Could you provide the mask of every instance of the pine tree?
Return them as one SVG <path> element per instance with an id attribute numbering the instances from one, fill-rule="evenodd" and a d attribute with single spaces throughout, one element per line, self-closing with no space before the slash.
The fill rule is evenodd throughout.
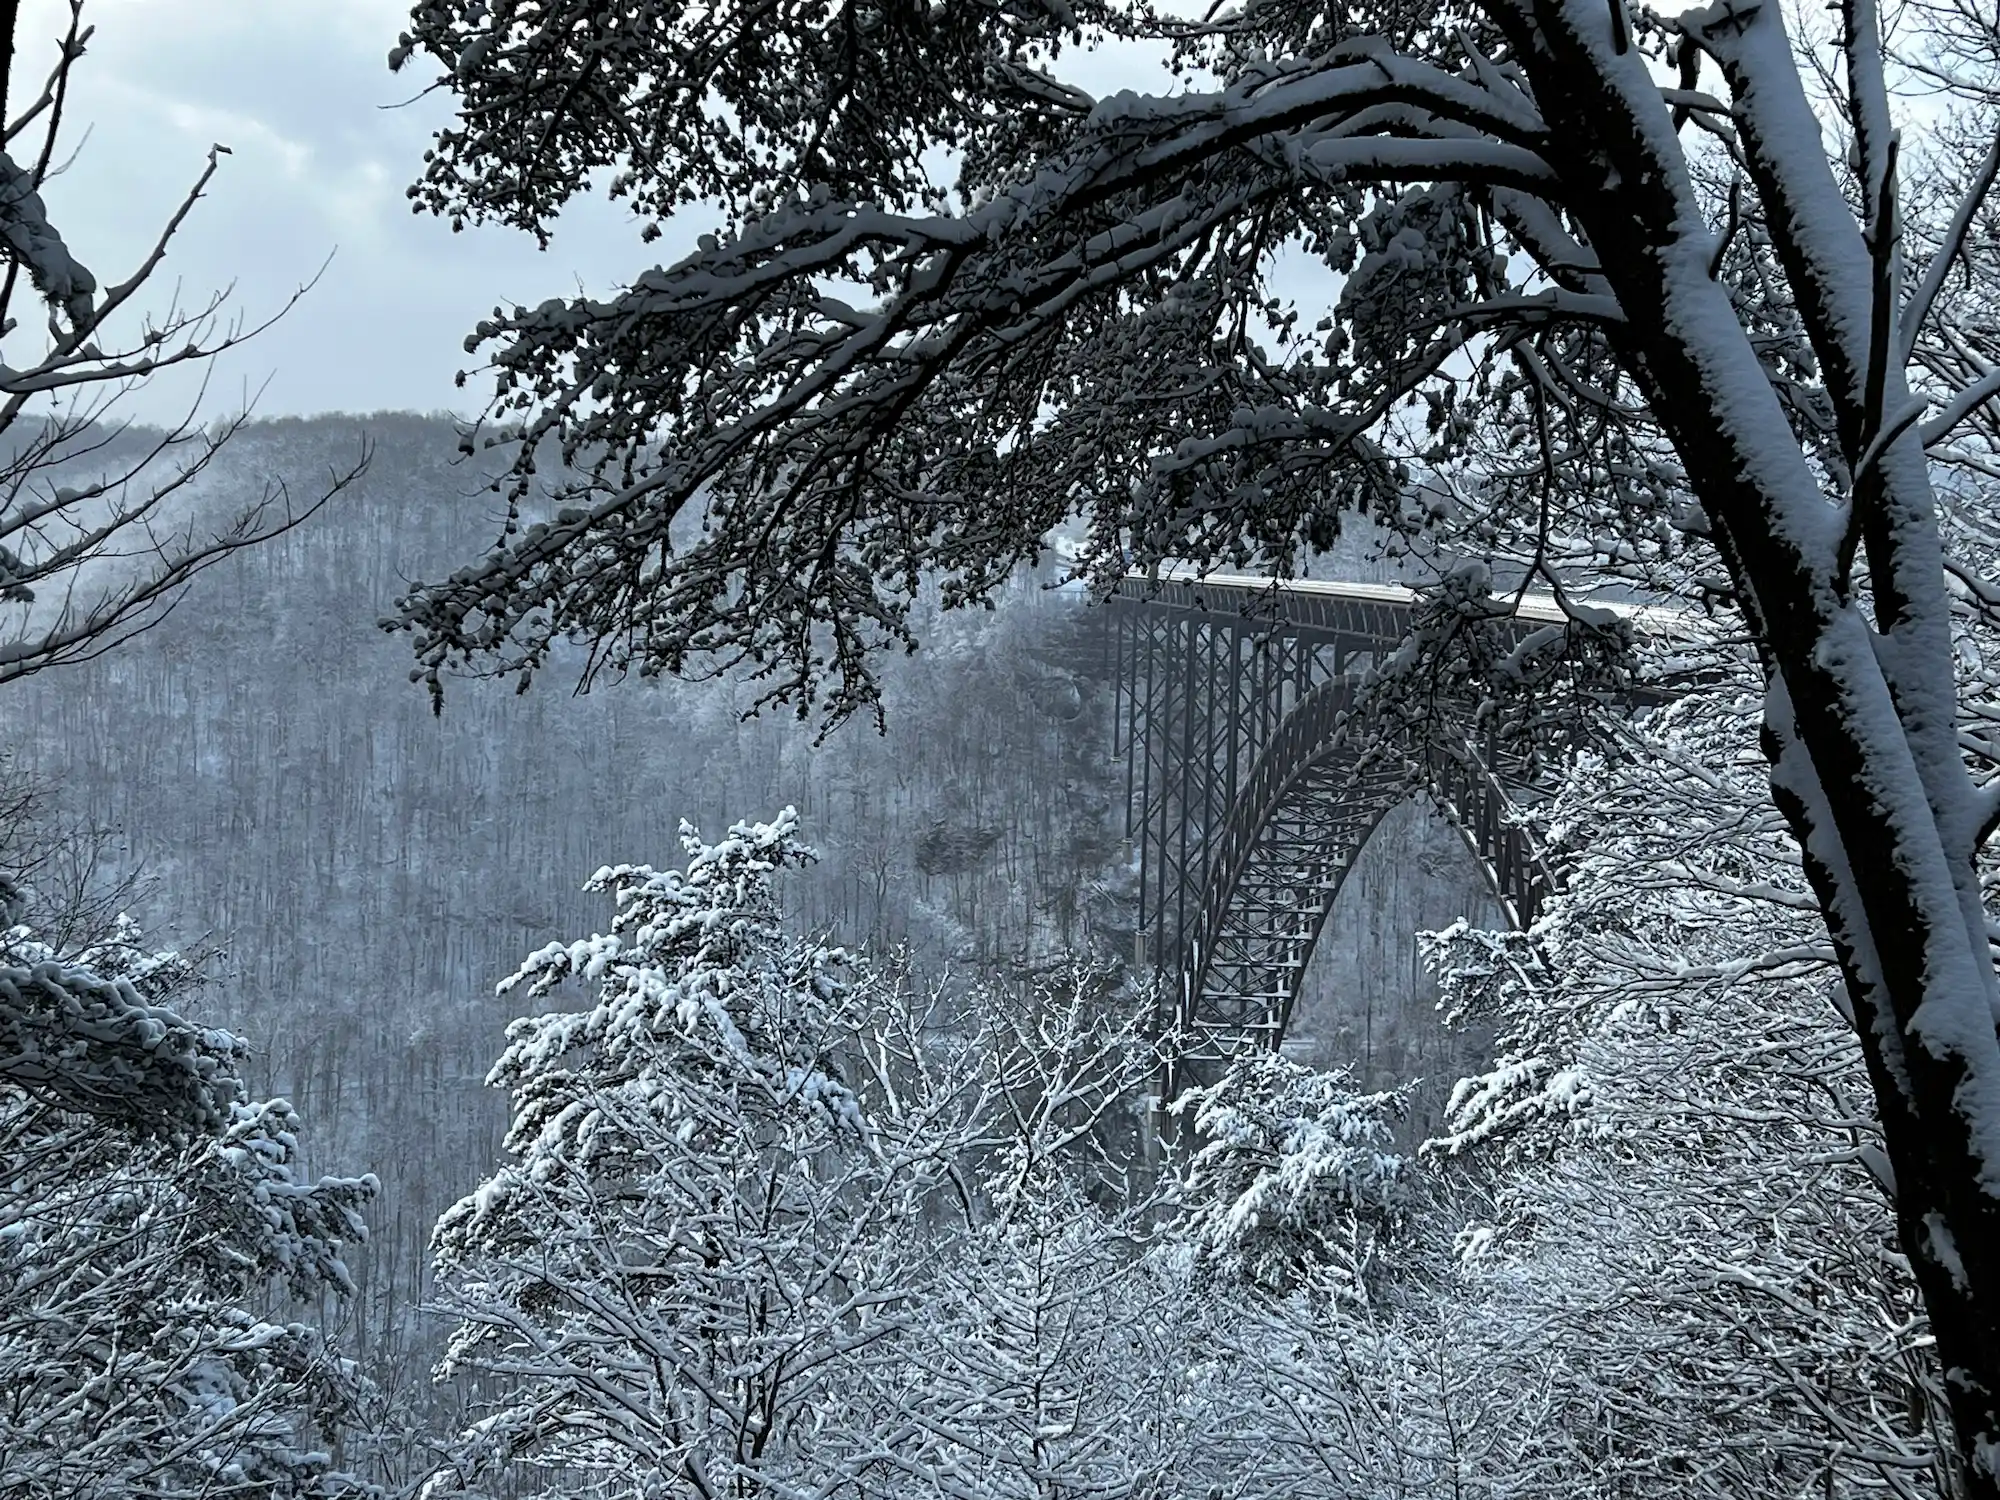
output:
<path id="1" fill-rule="evenodd" d="M 896 1364 L 922 1259 L 921 1202 L 955 1138 L 881 1129 L 842 1070 L 870 1068 L 845 953 L 783 933 L 772 877 L 811 858 L 790 809 L 768 824 L 739 823 L 712 846 L 683 824 L 686 869 L 608 866 L 588 882 L 617 904 L 611 932 L 537 951 L 500 988 L 544 996 L 572 979 L 595 988 L 587 1007 L 516 1020 L 489 1080 L 514 1099 L 503 1167 L 440 1220 L 434 1241 L 448 1309 L 459 1319 L 444 1371 L 480 1376 L 491 1409 L 462 1435 L 453 1465 L 431 1479 L 428 1494 L 470 1490 L 514 1463 L 552 1470 L 578 1491 L 609 1496 L 793 1494 L 803 1485 L 861 1486 L 888 1458 L 870 1385 L 879 1366 Z"/>
<path id="2" fill-rule="evenodd" d="M 248 1048 L 229 1033 L 193 1026 L 176 1011 L 202 975 L 178 953 L 148 951 L 129 920 L 103 939 L 66 952 L 41 941 L 25 922 L 0 930 L 0 991 L 22 1000 L 10 1068 L 0 1075 L 0 1386 L 0 1492 L 30 1500 L 208 1500 L 330 1500 L 367 1491 L 334 1456 L 364 1393 L 356 1372 L 300 1309 L 339 1302 L 351 1288 L 341 1249 L 366 1237 L 362 1211 L 376 1189 L 372 1178 L 301 1179 L 298 1169 L 298 1119 L 285 1100 L 254 1101 L 239 1072 Z"/>

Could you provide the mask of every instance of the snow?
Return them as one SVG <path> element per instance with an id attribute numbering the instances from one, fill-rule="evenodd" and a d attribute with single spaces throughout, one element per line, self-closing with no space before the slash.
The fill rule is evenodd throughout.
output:
<path id="1" fill-rule="evenodd" d="M 79 332 L 91 327 L 97 283 L 92 273 L 74 258 L 58 231 L 52 225 L 31 174 L 4 151 L 0 151 L 0 239 L 4 239 L 11 258 L 26 269 L 35 288 L 55 307 L 61 309 Z"/>
<path id="2" fill-rule="evenodd" d="M 1528 1170 L 1498 1217 L 1460 1239 L 1483 1337 L 1543 1349 L 1549 1442 L 1614 1415 L 1652 1437 L 1621 1456 L 1727 1493 L 1756 1405 L 1719 1349 L 1757 1341 L 1759 1387 L 1825 1404 L 1827 1438 L 1762 1409 L 1837 1487 L 1868 1423 L 1824 1392 L 1839 1351 L 1925 1374 L 1910 1285 L 1930 1295 L 1943 1381 L 1972 1463 L 1994 1465 L 1990 1300 L 2000 1169 L 2000 993 L 1993 967 L 1991 683 L 1955 608 L 1991 609 L 1975 559 L 1949 589 L 1931 455 L 1992 478 L 1994 370 L 1946 318 L 1992 291 L 1976 206 L 1936 206 L 1945 242 L 1897 324 L 1896 129 L 1875 0 L 1844 7 L 1845 110 L 1817 109 L 1784 6 L 1722 0 L 1672 17 L 1577 3 L 1513 16 L 1504 64 L 1439 27 L 1373 36 L 1367 14 L 1308 54 L 1253 6 L 1189 46 L 1215 86 L 1102 97 L 1021 76 L 1096 24 L 1066 9 L 974 17 L 965 63 L 832 101 L 813 72 L 823 39 L 774 14 L 751 78 L 664 12 L 650 30 L 530 24 L 480 5 L 420 7 L 392 60 L 431 55 L 463 111 L 425 163 L 424 202 L 537 228 L 603 164 L 646 213 L 713 199 L 716 229 L 618 295 L 525 301 L 477 328 L 525 440 L 508 498 L 538 494 L 537 447 L 604 456 L 487 558 L 406 600 L 424 675 L 477 658 L 529 675 L 571 634 L 642 674 L 738 660 L 835 717 L 878 702 L 869 651 L 909 637 L 910 600 L 941 573 L 948 603 L 973 602 L 1075 512 L 1091 523 L 1077 571 L 1108 587 L 1129 564 L 1240 606 L 1282 587 L 1219 568 L 1286 567 L 1357 511 L 1379 518 L 1436 586 L 1282 585 L 1300 594 L 1401 609 L 1410 637 L 1373 665 L 1340 732 L 1431 709 L 1443 673 L 1484 693 L 1467 717 L 1539 773 L 1597 734 L 1529 825 L 1563 851 L 1561 873 L 1521 834 L 1553 897 L 1530 932 L 1435 935 L 1454 1010 L 1504 1027 L 1493 1065 L 1458 1087 L 1428 1167 L 1477 1151 Z M 1174 1177 L 1182 1258 L 1133 1256 L 1163 1280 L 1113 1294 L 1110 1217 L 1065 1165 L 1116 1117 L 1138 1048 L 1076 1005 L 979 1021 L 985 1055 L 939 1059 L 855 1008 L 866 965 L 784 930 L 770 880 L 810 858 L 791 810 L 708 843 L 685 828 L 683 869 L 599 868 L 611 929 L 532 951 L 500 991 L 576 1005 L 514 1021 L 490 1079 L 511 1095 L 508 1161 L 439 1228 L 459 1299 L 453 1365 L 553 1395 L 465 1433 L 472 1460 L 663 1461 L 730 1483 L 756 1390 L 826 1445 L 797 1440 L 793 1493 L 834 1492 L 855 1475 L 809 1466 L 918 1442 L 938 1473 L 1001 1441 L 978 1425 L 995 1409 L 1107 1494 L 1135 1474 L 1097 1472 L 1092 1423 L 1125 1418 L 1104 1375 L 1017 1333 L 1046 1317 L 1085 1338 L 1168 1328 L 1161 1367 L 1191 1374 L 1162 1286 L 1269 1310 L 1373 1362 L 1353 1381 L 1241 1329 L 1218 1388 L 1275 1370 L 1291 1407 L 1387 1390 L 1422 1410 L 1406 1370 L 1445 1350 L 1403 1327 L 1383 1257 L 1413 1222 L 1412 1163 L 1388 1145 L 1400 1100 L 1264 1057 L 1174 1102 L 1196 1142 Z M 0 1078 L 71 1107 L 108 1088 L 159 1128 L 227 1133 L 223 1159 L 280 1240 L 297 1139 L 284 1109 L 242 1112 L 235 1047 L 150 1008 L 136 980 L 27 963 L 0 970 Z M 1716 608 L 1756 654 L 1654 653 L 1652 683 L 1704 666 L 1756 676 L 1760 740 L 1735 699 L 1621 728 L 1548 706 L 1629 694 L 1648 644 Z M 13 162 L 0 163 L 0 235 L 80 331 L 93 292 Z M 904 1361 L 851 1403 L 888 1425 L 812 1428 L 853 1393 L 824 1384 L 790 1407 L 773 1370 L 830 1370 L 876 1339 Z M 1339 285 L 1311 340 L 1264 279 L 1287 236 Z M 658 1320 L 604 1313 L 599 1279 L 672 1266 Z M 756 1285 L 798 1322 L 691 1340 Z M 591 76 L 603 90 L 565 90 L 547 159 L 518 148 L 550 123 L 537 79 Z M 1711 1446 L 1638 1408 L 1685 1403 L 1732 1436 Z M 1890 1475 L 1931 1461 L 1902 1430 L 1865 1436 Z M 1685 598 L 1685 611 L 1571 596 L 1591 581 Z M 983 1262 L 917 1232 L 942 1202 Z M 946 144 L 967 173 L 956 198 L 918 179 Z M 695 103 L 673 95 L 695 54 L 718 81 Z M 1532 1426 L 1528 1379 L 1489 1398 Z M 1551 592 L 1495 599 L 1496 565 Z M 1851 182 L 1828 138 L 1835 117 L 1853 134 Z M 1870 1284 L 1884 1295 L 1883 1332 L 1855 1311 Z M 911 1124 L 910 1097 L 936 1111 L 937 1140 Z M 885 10 L 884 35 L 932 56 Z"/>

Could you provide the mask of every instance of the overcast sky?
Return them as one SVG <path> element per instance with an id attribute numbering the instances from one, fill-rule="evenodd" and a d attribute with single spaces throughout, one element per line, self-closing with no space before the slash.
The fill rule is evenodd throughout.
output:
<path id="1" fill-rule="evenodd" d="M 332 254 L 316 288 L 279 324 L 220 366 L 208 405 L 216 413 L 263 385 L 256 410 L 269 415 L 389 409 L 476 411 L 487 393 L 483 376 L 456 391 L 466 332 L 497 303 L 536 302 L 583 288 L 601 294 L 688 245 L 704 225 L 689 223 L 663 243 L 645 248 L 622 209 L 582 199 L 566 213 L 547 253 L 526 236 L 498 227 L 455 234 L 431 216 L 413 214 L 405 196 L 429 137 L 451 108 L 445 95 L 410 100 L 425 75 L 388 73 L 385 59 L 408 9 L 407 0 L 88 0 L 97 35 L 77 76 L 70 144 L 83 143 L 73 168 L 46 193 L 52 220 L 102 285 L 124 277 L 200 170 L 211 142 L 232 150 L 165 264 L 151 306 L 162 309 L 177 284 L 190 300 L 234 283 L 233 306 L 252 321 L 267 317 Z M 68 9 L 54 0 L 23 4 L 12 103 L 32 97 Z M 1097 92 L 1161 78 L 1149 58 L 1097 58 L 1073 76 Z M 187 394 L 180 388 L 145 391 L 131 410 L 157 420 Z"/>

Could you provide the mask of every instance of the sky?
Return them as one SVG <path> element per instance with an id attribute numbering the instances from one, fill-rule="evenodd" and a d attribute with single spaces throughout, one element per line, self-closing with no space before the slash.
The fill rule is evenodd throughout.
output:
<path id="1" fill-rule="evenodd" d="M 683 250 L 706 225 L 688 222 L 648 248 L 622 207 L 582 198 L 566 211 L 546 253 L 528 235 L 496 226 L 454 234 L 445 222 L 413 213 L 405 195 L 431 135 L 451 113 L 448 95 L 419 96 L 428 75 L 416 64 L 393 76 L 385 62 L 408 11 L 408 0 L 88 0 L 85 19 L 98 29 L 76 79 L 66 142 L 80 149 L 68 171 L 45 192 L 50 216 L 78 258 L 106 285 L 128 275 L 201 170 L 211 143 L 230 147 L 208 192 L 171 248 L 147 305 L 158 314 L 177 292 L 185 303 L 230 288 L 230 310 L 252 324 L 270 317 L 325 264 L 316 286 L 273 327 L 217 364 L 203 410 L 213 416 L 253 398 L 261 416 L 394 409 L 477 413 L 488 390 L 483 375 L 455 389 L 454 373 L 477 363 L 464 349 L 464 335 L 496 306 L 613 289 Z M 11 103 L 33 97 L 68 14 L 60 0 L 23 3 Z M 1129 54 L 1094 58 L 1067 74 L 1096 93 L 1161 79 L 1155 60 Z M 184 409 L 195 394 L 187 378 L 139 391 L 124 409 L 145 420 L 164 420 Z"/>
<path id="2" fill-rule="evenodd" d="M 209 190 L 170 249 L 147 305 L 160 311 L 177 292 L 185 303 L 230 287 L 230 310 L 253 324 L 271 316 L 325 264 L 316 286 L 275 326 L 221 362 L 212 379 L 209 407 L 232 410 L 254 395 L 260 415 L 305 414 L 334 410 L 477 408 L 484 388 L 454 389 L 466 332 L 496 304 L 611 287 L 651 261 L 620 211 L 587 201 L 568 212 L 548 253 L 514 230 L 491 228 L 454 235 L 445 223 L 412 212 L 405 195 L 431 134 L 450 113 L 443 96 L 415 99 L 422 75 L 390 75 L 385 62 L 407 8 L 390 0 L 89 0 L 84 15 L 98 30 L 77 75 L 68 142 L 81 147 L 70 170 L 44 193 L 52 220 L 102 285 L 127 275 L 200 172 L 211 143 L 230 147 Z M 34 0 L 23 7 L 11 104 L 29 97 L 53 52 L 67 5 Z M 130 410 L 156 420 L 190 397 L 185 381 L 141 393 Z"/>

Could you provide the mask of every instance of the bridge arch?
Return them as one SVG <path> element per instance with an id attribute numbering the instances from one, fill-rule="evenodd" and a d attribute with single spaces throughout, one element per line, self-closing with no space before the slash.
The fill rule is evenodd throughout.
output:
<path id="1" fill-rule="evenodd" d="M 1354 863 L 1386 814 L 1416 797 L 1428 796 L 1455 828 L 1511 923 L 1527 926 L 1553 888 L 1552 874 L 1531 836 L 1512 812 L 1539 794 L 1532 784 L 1506 779 L 1489 749 L 1445 723 L 1419 744 L 1359 746 L 1344 730 L 1360 678 L 1350 674 L 1319 682 L 1297 701 L 1250 768 L 1210 845 L 1200 902 L 1180 939 L 1176 1025 L 1194 1057 L 1219 1059 L 1248 1047 L 1275 1048 L 1286 1034 L 1308 963 Z"/>
<path id="2" fill-rule="evenodd" d="M 1107 656 L 1117 688 L 1115 752 L 1128 768 L 1127 823 L 1138 875 L 1137 964 L 1166 980 L 1161 1021 L 1180 1031 L 1195 1063 L 1281 1043 L 1310 957 L 1356 856 L 1389 810 L 1427 793 L 1457 830 L 1512 921 L 1530 923 L 1552 887 L 1549 870 L 1514 811 L 1542 791 L 1468 736 L 1468 716 L 1445 713 L 1421 738 L 1395 747 L 1349 737 L 1344 720 L 1366 668 L 1400 646 L 1410 627 L 1416 598 L 1407 589 L 1381 584 L 1287 583 L 1241 575 L 1125 579 L 1105 609 Z M 1514 622 L 1522 633 L 1567 618 L 1553 601 L 1522 600 Z"/>

